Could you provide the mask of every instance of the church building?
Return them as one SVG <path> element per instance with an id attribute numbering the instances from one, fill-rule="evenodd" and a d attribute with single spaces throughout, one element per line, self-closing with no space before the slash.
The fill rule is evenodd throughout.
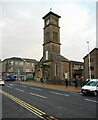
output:
<path id="1" fill-rule="evenodd" d="M 67 76 L 67 78 L 68 80 L 72 78 L 69 77 L 73 75 L 70 75 L 70 60 L 69 60 L 60 54 L 60 45 L 61 47 L 60 38 L 60 34 L 59 19 L 62 17 L 56 14 L 51 11 L 43 17 L 44 22 L 44 26 L 43 31 L 44 31 L 43 50 L 43 55 L 36 68 L 36 80 L 39 81 L 40 81 L 41 78 L 48 83 L 59 83 L 63 81 L 64 81 L 65 77 L 65 73 Z"/>

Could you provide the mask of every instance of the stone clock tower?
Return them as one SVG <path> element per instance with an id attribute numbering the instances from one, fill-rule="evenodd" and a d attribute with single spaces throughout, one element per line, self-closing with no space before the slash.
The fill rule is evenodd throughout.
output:
<path id="1" fill-rule="evenodd" d="M 46 60 L 50 60 L 51 58 L 51 53 L 55 53 L 60 54 L 60 34 L 59 19 L 61 17 L 56 14 L 50 11 L 50 12 L 43 17 L 44 21 L 44 37 L 43 52 L 43 56 L 46 56 Z"/>
<path id="2" fill-rule="evenodd" d="M 42 79 L 48 83 L 51 82 L 55 82 L 63 80 L 63 74 L 65 70 L 64 66 L 62 65 L 66 63 L 67 63 L 66 66 L 70 65 L 69 64 L 68 59 L 67 59 L 64 57 L 60 55 L 60 31 L 59 22 L 59 18 L 61 18 L 60 16 L 50 11 L 50 12 L 43 17 L 44 22 L 44 26 L 43 30 L 44 34 L 43 45 L 43 56 L 40 61 L 38 65 L 38 69 L 37 70 L 38 74 L 37 74 L 40 81 L 40 78 L 44 78 Z"/>

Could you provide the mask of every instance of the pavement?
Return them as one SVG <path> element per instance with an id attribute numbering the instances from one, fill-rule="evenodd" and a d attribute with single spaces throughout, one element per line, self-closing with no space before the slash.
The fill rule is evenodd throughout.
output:
<path id="1" fill-rule="evenodd" d="M 76 88 L 74 87 L 76 86 L 68 86 L 67 89 L 65 85 L 54 85 L 45 83 L 41 83 L 33 81 L 28 81 L 30 82 L 26 81 L 28 82 L 15 82 L 18 84 L 28 85 L 33 86 L 40 87 L 53 89 L 58 90 L 64 91 L 75 92 L 80 92 L 81 88 L 80 86 Z"/>

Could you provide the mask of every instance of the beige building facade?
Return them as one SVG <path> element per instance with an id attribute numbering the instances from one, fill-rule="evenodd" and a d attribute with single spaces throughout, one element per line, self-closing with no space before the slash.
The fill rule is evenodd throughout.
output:
<path id="1" fill-rule="evenodd" d="M 6 78 L 16 78 L 16 80 L 22 81 L 23 80 L 27 80 L 32 79 L 30 80 L 34 79 L 35 73 L 35 67 L 38 62 L 39 61 L 37 61 L 34 59 L 28 59 L 24 58 L 12 57 L 13 58 L 8 58 L 3 60 L 2 63 L 2 72 L 4 80 Z"/>

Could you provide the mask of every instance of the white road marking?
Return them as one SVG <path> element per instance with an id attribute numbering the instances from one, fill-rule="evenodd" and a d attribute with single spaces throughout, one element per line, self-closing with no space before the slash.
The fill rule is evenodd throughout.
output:
<path id="1" fill-rule="evenodd" d="M 33 89 L 37 90 L 42 91 L 42 89 L 36 88 L 31 87 L 31 89 Z"/>
<path id="2" fill-rule="evenodd" d="M 12 87 L 7 85 L 7 87 L 12 88 Z"/>
<path id="3" fill-rule="evenodd" d="M 36 94 L 32 93 L 28 93 L 33 95 L 39 97 L 46 99 L 47 97 Z"/>
<path id="4" fill-rule="evenodd" d="M 64 96 L 70 96 L 68 94 L 64 94 L 51 91 L 48 91 L 51 93 Z"/>
<path id="5" fill-rule="evenodd" d="M 67 94 L 62 94 L 65 96 L 70 96 Z"/>
<path id="6" fill-rule="evenodd" d="M 89 99 L 84 99 L 87 101 L 91 102 L 98 103 L 98 101 L 93 100 Z"/>
<path id="7" fill-rule="evenodd" d="M 25 91 L 17 88 L 14 88 L 19 91 L 23 92 Z"/>
<path id="8" fill-rule="evenodd" d="M 10 86 L 13 86 L 13 84 L 10 84 Z"/>

